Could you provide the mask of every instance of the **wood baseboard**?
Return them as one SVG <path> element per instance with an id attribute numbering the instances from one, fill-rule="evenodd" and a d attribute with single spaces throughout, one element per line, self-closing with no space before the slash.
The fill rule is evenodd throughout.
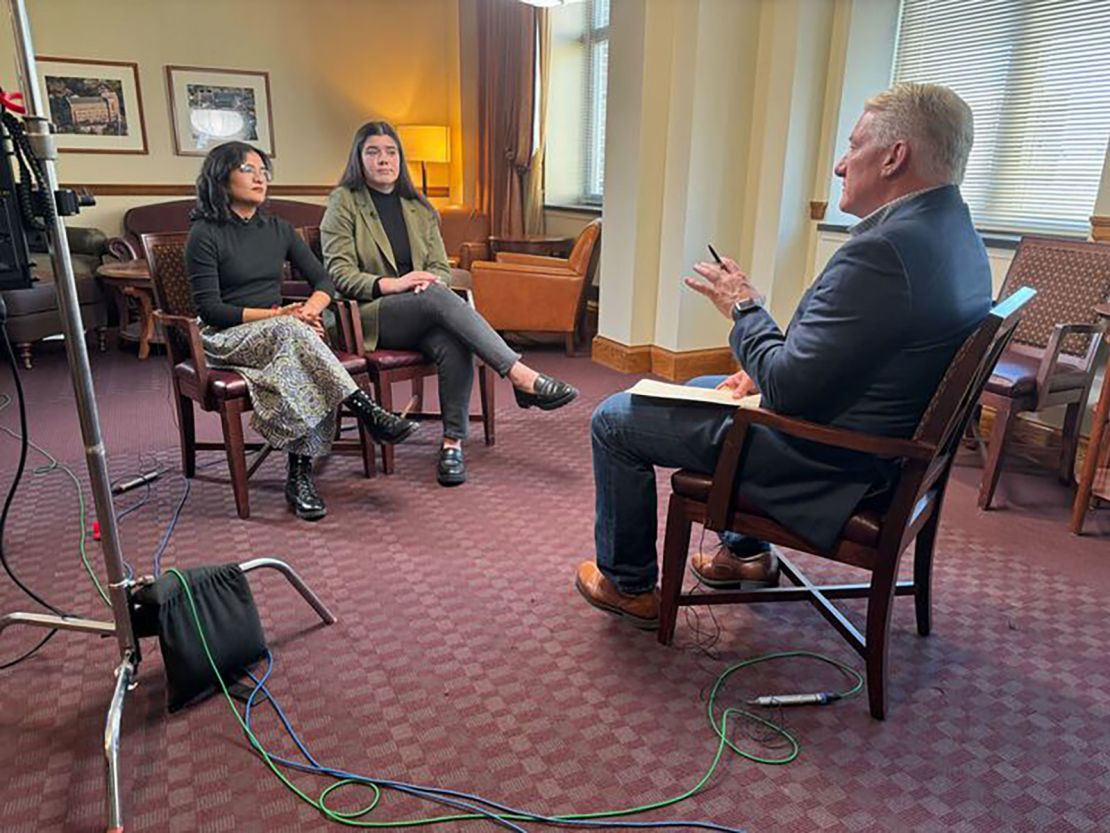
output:
<path id="1" fill-rule="evenodd" d="M 1031 416 L 1018 416 L 1013 427 L 1006 449 L 1006 454 L 1043 465 L 1055 465 L 1062 440 L 1062 431 L 1059 427 L 1041 422 Z M 983 407 L 980 422 L 980 431 L 984 439 L 988 439 L 993 428 L 995 413 L 991 408 Z M 1076 464 L 1076 470 L 1080 469 L 1088 447 L 1089 437 L 1080 434 Z"/>
<path id="2" fill-rule="evenodd" d="M 693 377 L 710 374 L 728 374 L 736 371 L 737 365 L 728 347 L 688 351 L 673 351 L 654 345 L 624 345 L 601 336 L 596 336 L 592 343 L 592 359 L 600 364 L 625 373 L 650 373 L 672 381 L 683 381 Z"/>
<path id="3" fill-rule="evenodd" d="M 623 373 L 646 373 L 651 372 L 651 345 L 627 346 L 599 335 L 592 340 L 592 347 L 591 356 L 592 360 L 602 365 Z"/>
<path id="4" fill-rule="evenodd" d="M 677 382 L 704 375 L 730 374 L 735 372 L 738 366 L 728 347 L 689 351 L 672 351 L 656 346 L 651 347 L 651 372 L 668 380 Z"/>
<path id="5" fill-rule="evenodd" d="M 1110 242 L 1110 216 L 1096 216 L 1090 218 L 1092 229 L 1092 237 L 1095 241 Z"/>

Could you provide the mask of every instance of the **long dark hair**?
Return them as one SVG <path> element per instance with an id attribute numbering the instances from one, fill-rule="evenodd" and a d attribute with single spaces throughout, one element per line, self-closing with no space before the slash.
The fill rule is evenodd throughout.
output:
<path id="1" fill-rule="evenodd" d="M 204 220 L 216 223 L 225 223 L 231 219 L 230 200 L 227 187 L 231 172 L 244 162 L 248 154 L 255 153 L 261 158 L 266 169 L 272 171 L 272 162 L 266 153 L 247 143 L 239 141 L 230 141 L 214 148 L 206 155 L 196 182 L 196 204 L 190 213 L 190 221 Z"/>
<path id="2" fill-rule="evenodd" d="M 346 165 L 339 182 L 339 186 L 344 187 L 353 192 L 367 188 L 362 160 L 362 152 L 367 139 L 372 136 L 387 136 L 397 144 L 399 159 L 399 177 L 395 186 L 396 191 L 400 197 L 416 200 L 434 212 L 434 208 L 423 194 L 414 186 L 407 167 L 405 153 L 397 132 L 392 125 L 384 121 L 373 121 L 364 124 L 356 131 Z"/>

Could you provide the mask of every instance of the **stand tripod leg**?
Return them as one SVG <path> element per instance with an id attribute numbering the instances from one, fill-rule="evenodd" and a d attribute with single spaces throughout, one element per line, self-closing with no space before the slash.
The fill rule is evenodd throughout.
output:
<path id="1" fill-rule="evenodd" d="M 317 613 L 325 624 L 335 624 L 337 619 L 316 595 L 303 581 L 292 567 L 285 562 L 274 558 L 258 558 L 240 564 L 240 569 L 245 573 L 258 568 L 270 568 L 281 572 L 293 586 Z"/>
<path id="2" fill-rule="evenodd" d="M 132 657 L 128 653 L 116 670 L 116 687 L 107 714 L 104 735 L 104 749 L 106 770 L 108 811 L 108 833 L 123 833 L 123 824 L 122 805 L 119 786 L 119 736 L 125 696 L 131 685 L 135 669 Z"/>
<path id="3" fill-rule="evenodd" d="M 64 617 L 51 614 L 44 614 L 13 612 L 0 617 L 0 633 L 10 625 L 23 625 L 51 629 L 77 631 L 98 634 L 104 636 L 114 636 L 116 632 L 115 623 L 71 617 Z"/>

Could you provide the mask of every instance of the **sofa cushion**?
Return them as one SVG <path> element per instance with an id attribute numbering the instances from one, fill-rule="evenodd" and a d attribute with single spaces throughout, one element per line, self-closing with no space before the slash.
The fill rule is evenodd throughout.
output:
<path id="1" fill-rule="evenodd" d="M 53 281 L 40 279 L 27 289 L 13 290 L 3 293 L 10 317 L 57 310 L 57 298 L 56 287 Z M 79 304 L 93 304 L 101 300 L 102 296 L 95 280 L 87 276 L 76 281 Z"/>

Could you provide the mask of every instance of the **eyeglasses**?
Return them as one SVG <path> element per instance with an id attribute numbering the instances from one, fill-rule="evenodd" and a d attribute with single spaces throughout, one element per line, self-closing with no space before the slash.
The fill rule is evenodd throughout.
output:
<path id="1" fill-rule="evenodd" d="M 250 176 L 259 175 L 267 182 L 271 182 L 273 178 L 273 174 L 269 169 L 264 167 L 260 170 L 250 163 L 243 163 L 238 166 L 239 171 Z"/>

